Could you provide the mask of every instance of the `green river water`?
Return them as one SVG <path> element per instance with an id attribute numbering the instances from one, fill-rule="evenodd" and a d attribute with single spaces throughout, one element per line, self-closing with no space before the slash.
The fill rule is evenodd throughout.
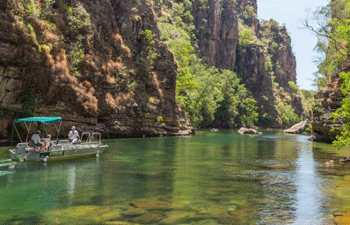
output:
<path id="1" fill-rule="evenodd" d="M 337 151 L 331 145 L 308 142 L 308 136 L 298 135 L 287 135 L 277 132 L 265 132 L 258 136 L 242 136 L 233 131 L 212 132 L 208 131 L 200 131 L 193 137 L 167 137 L 151 138 L 104 140 L 111 147 L 97 158 L 46 164 L 14 163 L 8 160 L 9 155 L 6 149 L 0 150 L 0 224 L 321 224 L 331 220 L 333 212 L 350 209 L 350 199 L 346 185 L 339 185 L 347 173 L 347 168 L 342 168 L 342 174 L 334 175 L 339 169 L 328 169 L 323 165 L 327 160 L 336 157 Z M 336 187 L 343 187 L 338 194 Z"/>

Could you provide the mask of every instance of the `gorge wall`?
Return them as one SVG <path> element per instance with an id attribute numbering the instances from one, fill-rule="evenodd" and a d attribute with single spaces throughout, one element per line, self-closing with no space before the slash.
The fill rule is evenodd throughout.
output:
<path id="1" fill-rule="evenodd" d="M 194 23 L 197 30 L 198 45 L 200 50 L 201 57 L 209 64 L 224 69 L 228 69 L 236 72 L 246 86 L 252 93 L 254 97 L 258 102 L 259 112 L 259 124 L 267 126 L 278 127 L 289 125 L 295 122 L 300 118 L 306 117 L 301 95 L 296 86 L 296 61 L 291 46 L 291 40 L 284 26 L 280 26 L 274 20 L 260 22 L 257 18 L 257 0 L 221 1 L 216 1 L 212 0 L 204 1 L 194 0 L 193 3 L 192 13 L 194 17 Z"/>
<path id="2" fill-rule="evenodd" d="M 342 129 L 342 125 L 344 121 L 334 120 L 331 114 L 341 107 L 342 103 L 343 95 L 340 89 L 341 81 L 337 72 L 332 78 L 332 79 L 328 81 L 327 86 L 323 89 L 319 90 L 315 95 L 315 105 L 313 108 L 313 117 L 311 122 L 312 126 L 312 134 L 311 139 L 315 141 L 331 143 L 336 139 L 336 136 L 340 134 L 340 130 Z"/>
<path id="3" fill-rule="evenodd" d="M 159 33 L 153 9 L 150 2 L 116 0 L 88 1 L 81 0 L 31 1 L 4 0 L 0 2 L 0 127 L 0 138 L 9 137 L 9 125 L 14 117 L 27 116 L 31 114 L 46 116 L 63 116 L 67 132 L 72 123 L 80 129 L 100 131 L 106 136 L 112 137 L 127 136 L 179 135 L 193 133 L 192 128 L 186 125 L 175 100 L 176 72 L 177 67 L 173 55 L 159 39 Z M 146 34 L 144 30 L 151 30 L 153 34 Z"/>
<path id="4" fill-rule="evenodd" d="M 315 49 L 324 54 L 324 57 L 319 61 L 316 81 L 319 89 L 315 95 L 315 100 L 313 109 L 312 130 L 312 139 L 318 141 L 333 143 L 338 148 L 348 147 L 350 142 L 349 133 L 350 124 L 349 121 L 350 103 L 349 99 L 350 79 L 350 42 L 348 33 L 350 32 L 350 23 L 349 19 L 350 11 L 350 6 L 347 1 L 331 0 L 327 5 L 320 9 L 320 11 L 314 11 L 316 22 L 321 19 L 328 22 L 323 24 L 318 34 L 319 41 Z M 308 27 L 311 30 L 317 28 Z"/>
<path id="5" fill-rule="evenodd" d="M 0 84 L 0 139 L 9 137 L 10 125 L 13 118 L 32 115 L 53 116 L 63 116 L 66 130 L 74 123 L 79 129 L 101 131 L 105 136 L 114 137 L 131 136 L 184 135 L 194 133 L 193 128 L 188 123 L 175 99 L 178 64 L 173 54 L 165 43 L 159 28 L 159 15 L 173 25 L 177 22 L 176 18 L 172 18 L 167 10 L 176 10 L 173 5 L 182 2 L 186 13 L 183 17 L 186 27 L 194 26 L 191 40 L 194 50 L 207 64 L 236 72 L 256 100 L 259 112 L 259 125 L 278 127 L 290 125 L 305 115 L 299 92 L 296 86 L 296 63 L 292 52 L 290 38 L 285 28 L 272 20 L 260 23 L 257 17 L 257 0 L 251 0 L 207 0 L 178 1 L 168 0 L 140 1 L 113 0 L 90 1 L 84 0 L 37 0 L 31 1 L 5 0 L 0 2 Z"/>
<path id="6" fill-rule="evenodd" d="M 315 99 L 313 110 L 313 117 L 311 122 L 312 124 L 312 134 L 311 139 L 315 141 L 330 143 L 336 140 L 336 136 L 341 134 L 344 124 L 349 122 L 347 116 L 342 116 L 337 118 L 332 115 L 334 113 L 343 105 L 344 94 L 341 89 L 342 83 L 343 81 L 339 75 L 341 73 L 350 73 L 350 62 L 347 58 L 339 67 L 338 70 L 331 75 L 328 79 L 325 87 L 316 92 L 314 97 Z"/>

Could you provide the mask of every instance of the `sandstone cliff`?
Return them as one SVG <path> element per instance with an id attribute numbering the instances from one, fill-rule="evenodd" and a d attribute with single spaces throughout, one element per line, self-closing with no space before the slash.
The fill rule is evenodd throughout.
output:
<path id="1" fill-rule="evenodd" d="M 311 140 L 323 142 L 331 143 L 335 140 L 337 135 L 339 135 L 342 128 L 342 121 L 336 120 L 335 122 L 331 114 L 341 107 L 342 103 L 343 95 L 340 89 L 341 81 L 338 75 L 339 71 L 334 74 L 328 82 L 326 87 L 315 94 L 315 105 L 313 108 L 312 129 L 312 133 Z"/>
<path id="2" fill-rule="evenodd" d="M 194 22 L 198 32 L 196 34 L 201 57 L 209 64 L 219 68 L 228 69 L 236 72 L 246 86 L 252 93 L 258 103 L 260 117 L 259 120 L 260 125 L 276 127 L 287 126 L 291 125 L 305 116 L 300 92 L 296 86 L 296 61 L 291 48 L 291 40 L 285 27 L 279 25 L 274 20 L 266 21 L 261 24 L 257 18 L 257 0 L 219 1 L 210 0 L 205 2 L 196 0 L 193 3 L 192 13 L 194 17 Z"/>
<path id="3" fill-rule="evenodd" d="M 197 30 L 197 36 L 200 55 L 208 64 L 213 65 L 219 68 L 234 70 L 234 67 L 236 59 L 236 50 L 238 42 L 238 36 L 237 11 L 235 2 L 230 0 L 216 1 L 211 0 L 204 4 L 202 1 L 194 0 L 192 7 L 192 13 L 194 17 L 194 24 Z"/>
<path id="4" fill-rule="evenodd" d="M 159 34 L 153 9 L 149 1 L 137 1 L 111 0 L 91 1 L 79 0 L 33 1 L 5 0 L 0 2 L 0 131 L 0 138 L 8 137 L 9 125 L 14 117 L 29 115 L 32 111 L 35 115 L 52 116 L 63 116 L 66 128 L 74 124 L 81 129 L 98 130 L 107 136 L 176 135 L 192 133 L 192 128 L 186 126 L 180 115 L 180 110 L 175 100 L 176 70 L 177 66 L 173 55 L 159 39 Z M 151 33 L 144 32 L 150 29 Z"/>
<path id="5" fill-rule="evenodd" d="M 177 64 L 173 54 L 163 42 L 163 38 L 158 28 L 160 16 L 174 26 L 180 25 L 186 31 L 195 52 L 207 63 L 221 69 L 228 69 L 236 72 L 258 102 L 260 125 L 277 127 L 289 125 L 303 116 L 303 108 L 298 90 L 295 85 L 296 80 L 295 61 L 286 29 L 273 21 L 267 21 L 261 24 L 257 18 L 257 0 L 238 0 L 206 1 L 198 0 L 184 1 L 186 15 L 176 15 L 183 17 L 182 21 L 171 17 L 167 10 L 178 10 L 172 5 L 183 1 L 161 0 L 144 0 L 140 1 L 110 0 L 95 1 L 79 0 L 35 0 L 31 1 L 5 0 L 0 2 L 0 101 L 0 138 L 9 136 L 9 126 L 13 118 L 30 115 L 63 116 L 66 128 L 74 124 L 82 129 L 97 130 L 110 137 L 152 135 L 179 135 L 193 133 L 192 128 L 188 126 L 175 99 Z"/>
<path id="6" fill-rule="evenodd" d="M 338 148 L 349 147 L 349 88 L 350 61 L 349 52 L 349 36 L 343 34 L 348 34 L 350 30 L 349 15 L 350 9 L 347 1 L 331 0 L 328 5 L 322 8 L 323 11 L 315 11 L 314 13 L 317 23 L 320 19 L 328 22 L 318 30 L 319 42 L 315 48 L 321 52 L 325 53 L 325 57 L 319 62 L 318 69 L 318 77 L 314 80 L 318 83 L 319 90 L 315 95 L 315 100 L 313 109 L 312 132 L 312 139 L 318 141 L 326 142 L 330 143 L 336 140 L 333 144 Z M 325 18 L 325 14 L 331 16 Z M 322 38 L 328 38 L 327 42 Z M 323 47 L 325 51 L 320 51 Z M 325 42 L 325 46 L 321 47 Z"/>

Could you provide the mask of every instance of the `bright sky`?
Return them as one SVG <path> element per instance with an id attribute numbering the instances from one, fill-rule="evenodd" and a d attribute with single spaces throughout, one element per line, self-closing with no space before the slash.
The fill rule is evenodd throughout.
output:
<path id="1" fill-rule="evenodd" d="M 306 19 L 308 10 L 314 11 L 319 6 L 323 6 L 328 4 L 330 0 L 258 0 L 258 17 L 265 20 L 274 19 L 281 25 L 285 24 L 292 39 L 292 46 L 297 62 L 297 85 L 302 89 L 315 90 L 317 87 L 312 86 L 313 74 L 317 69 L 317 65 L 313 62 L 318 55 L 313 49 L 317 43 L 317 39 L 315 35 L 307 29 L 303 29 L 303 20 Z"/>

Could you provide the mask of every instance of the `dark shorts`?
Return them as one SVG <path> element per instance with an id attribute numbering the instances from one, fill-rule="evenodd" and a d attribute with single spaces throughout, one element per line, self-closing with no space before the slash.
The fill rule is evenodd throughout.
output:
<path id="1" fill-rule="evenodd" d="M 36 147 L 41 147 L 43 145 L 40 143 L 35 144 Z"/>

